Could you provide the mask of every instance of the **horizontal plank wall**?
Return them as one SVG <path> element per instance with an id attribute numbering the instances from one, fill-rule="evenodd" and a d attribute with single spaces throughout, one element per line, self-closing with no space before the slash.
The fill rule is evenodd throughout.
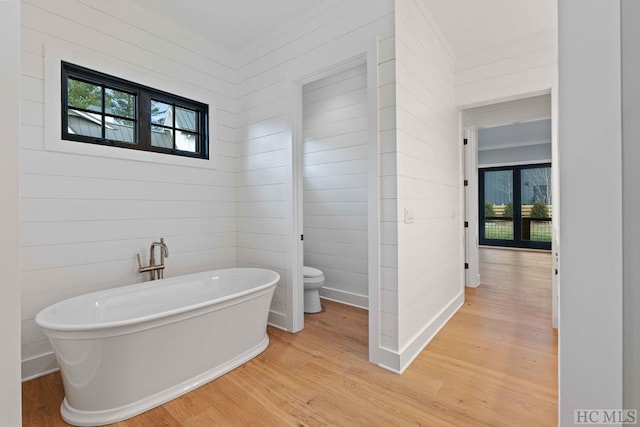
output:
<path id="1" fill-rule="evenodd" d="M 460 107 L 469 107 L 521 98 L 523 94 L 532 95 L 536 94 L 549 93 L 555 81 L 557 69 L 557 38 L 555 30 L 550 30 L 535 34 L 465 56 L 456 58 L 455 73 L 455 88 L 456 104 Z"/>
<path id="2" fill-rule="evenodd" d="M 303 187 L 304 235 L 304 265 L 317 268 L 323 271 L 326 282 L 320 292 L 322 296 L 337 301 L 367 308 L 368 282 L 367 266 L 368 250 L 367 221 L 368 198 L 367 155 L 368 129 L 367 106 L 367 84 L 366 63 L 308 84 L 303 87 L 303 159 L 302 170 L 304 181 Z"/>
<path id="3" fill-rule="evenodd" d="M 61 299 L 96 290 L 147 280 L 147 276 L 138 273 L 135 255 L 140 252 L 146 262 L 150 243 L 164 236 L 169 248 L 166 277 L 221 267 L 235 266 L 236 227 L 235 182 L 237 136 L 235 70 L 226 53 L 183 29 L 125 0 L 106 2 L 94 0 L 27 0 L 22 2 L 21 200 L 22 340 L 23 377 L 32 377 L 55 367 L 49 344 L 33 319 L 39 310 Z M 113 67 L 134 69 L 153 77 L 154 81 L 166 81 L 169 87 L 205 93 L 217 101 L 210 116 L 217 121 L 211 141 L 217 156 L 217 170 L 196 168 L 160 163 L 73 154 L 49 150 L 45 143 L 44 92 L 46 85 L 43 63 L 49 45 L 62 45 L 73 53 L 105 56 Z"/>
<path id="4" fill-rule="evenodd" d="M 397 129 L 396 152 L 397 174 L 383 177 L 384 185 L 396 187 L 397 219 L 397 238 L 398 356 L 396 370 L 403 371 L 462 304 L 464 297 L 463 250 L 462 185 L 460 123 L 454 95 L 454 57 L 423 3 L 417 0 L 396 1 L 396 123 Z M 405 212 L 412 211 L 413 220 L 405 223 Z"/>
<path id="5" fill-rule="evenodd" d="M 0 198 L 2 205 L 0 212 L 1 235 L 0 246 L 0 268 L 2 272 L 2 282 L 0 288 L 0 339 L 2 343 L 0 354 L 0 414 L 2 414 L 2 424 L 8 426 L 21 426 L 20 361 L 20 293 L 19 270 L 19 157 L 20 47 L 20 0 L 0 1 L 0 49 L 2 53 L 2 62 L 0 69 L 0 125 L 2 131 L 2 142 L 0 146 Z"/>
<path id="6" fill-rule="evenodd" d="M 380 321 L 380 345 L 385 350 L 380 353 L 385 355 L 385 367 L 396 365 L 398 345 L 398 272 L 397 264 L 398 254 L 398 207 L 396 182 L 397 164 L 396 142 L 397 138 L 396 117 L 396 45 L 395 34 L 380 41 L 378 49 L 378 64 L 379 74 L 378 79 L 379 103 L 378 107 L 380 142 L 380 168 L 379 172 L 381 216 L 380 221 L 380 292 L 379 299 Z"/>
<path id="7" fill-rule="evenodd" d="M 237 59 L 239 66 L 240 155 L 238 177 L 238 232 L 237 249 L 238 265 L 260 265 L 277 271 L 283 276 L 273 298 L 270 322 L 278 326 L 291 329 L 293 324 L 292 312 L 293 254 L 291 243 L 294 233 L 291 213 L 293 208 L 292 155 L 293 110 L 296 103 L 290 92 L 295 80 L 364 54 L 377 39 L 393 33 L 393 2 L 389 0 L 372 2 L 360 0 L 322 2 L 307 14 L 278 28 L 270 36 L 246 48 Z"/>

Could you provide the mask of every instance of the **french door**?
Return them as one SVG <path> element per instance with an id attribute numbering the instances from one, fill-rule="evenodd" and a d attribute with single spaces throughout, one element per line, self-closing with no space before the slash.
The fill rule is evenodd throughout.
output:
<path id="1" fill-rule="evenodd" d="M 485 168 L 479 168 L 479 213 L 480 225 L 479 230 L 480 244 L 485 245 L 542 249 L 551 249 L 552 212 L 551 187 L 551 164 L 546 164 L 525 165 Z"/>

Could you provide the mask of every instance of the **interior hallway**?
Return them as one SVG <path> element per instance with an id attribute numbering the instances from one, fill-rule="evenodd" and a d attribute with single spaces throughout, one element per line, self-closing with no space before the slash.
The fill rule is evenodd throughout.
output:
<path id="1" fill-rule="evenodd" d="M 305 316 L 305 330 L 293 335 L 269 326 L 270 346 L 266 351 L 245 365 L 182 397 L 115 426 L 128 426 L 323 425 L 341 426 L 416 425 L 505 425 L 550 426 L 557 424 L 557 334 L 551 327 L 551 253 L 482 248 L 480 252 L 482 285 L 476 289 L 466 289 L 466 303 L 402 375 L 396 375 L 367 362 L 367 311 L 323 300 L 326 312 Z M 60 418 L 58 409 L 64 393 L 59 374 L 55 373 L 23 384 L 23 423 L 27 426 L 57 426 L 66 425 Z"/>

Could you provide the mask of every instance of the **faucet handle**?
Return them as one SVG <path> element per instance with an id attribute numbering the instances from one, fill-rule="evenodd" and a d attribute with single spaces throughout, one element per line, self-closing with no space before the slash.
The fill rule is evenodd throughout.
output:
<path id="1" fill-rule="evenodd" d="M 163 255 L 168 258 L 169 257 L 169 253 L 168 248 L 164 241 L 164 237 L 161 237 L 160 240 L 161 246 L 161 250 L 165 251 L 164 252 Z"/>
<path id="2" fill-rule="evenodd" d="M 140 255 L 138 253 L 136 254 L 139 267 L 140 270 L 144 268 L 143 267 L 141 261 Z"/>

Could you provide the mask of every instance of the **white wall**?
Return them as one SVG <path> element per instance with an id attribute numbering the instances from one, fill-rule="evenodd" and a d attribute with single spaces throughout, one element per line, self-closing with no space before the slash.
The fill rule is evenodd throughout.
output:
<path id="1" fill-rule="evenodd" d="M 637 47 L 640 39 L 640 29 L 637 24 L 637 20 L 640 15 L 640 2 L 632 0 L 623 0 L 621 3 L 622 13 L 622 92 L 623 108 L 622 112 L 623 196 L 623 201 L 624 257 L 623 262 L 624 298 L 623 317 L 624 347 L 624 408 L 640 408 L 640 334 L 640 312 L 638 308 L 640 304 L 640 267 L 637 262 L 640 251 L 640 225 L 637 219 L 637 214 L 640 210 L 640 170 L 637 166 L 640 161 L 640 147 L 636 141 L 640 130 L 640 52 Z"/>
<path id="2" fill-rule="evenodd" d="M 20 352 L 20 305 L 19 248 L 19 147 L 20 47 L 20 2 L 16 0 L 0 2 L 0 50 L 3 56 L 0 65 L 0 123 L 3 137 L 0 146 L 0 198 L 2 202 L 0 213 L 1 234 L 0 245 L 0 268 L 3 278 L 0 284 L 0 339 L 2 343 L 0 354 L 0 410 L 3 425 L 16 427 L 21 425 Z"/>
<path id="3" fill-rule="evenodd" d="M 303 86 L 303 147 L 304 207 L 304 265 L 322 269 L 326 282 L 321 290 L 321 296 L 337 301 L 357 305 L 367 309 L 368 281 L 368 176 L 367 172 L 368 130 L 367 81 L 366 64 L 362 64 Z"/>
<path id="4" fill-rule="evenodd" d="M 551 119 L 544 119 L 478 129 L 478 167 L 551 162 L 552 157 L 551 142 Z"/>
<path id="5" fill-rule="evenodd" d="M 147 276 L 137 273 L 136 253 L 141 253 L 146 262 L 150 242 L 164 236 L 170 250 L 165 276 L 235 265 L 235 173 L 237 133 L 235 71 L 224 52 L 181 28 L 123 0 L 104 2 L 96 0 L 27 0 L 22 2 L 21 131 L 21 200 L 22 342 L 23 378 L 56 367 L 49 345 L 33 318 L 39 310 L 52 303 L 82 293 L 147 280 Z M 216 100 L 210 112 L 215 131 L 211 136 L 212 151 L 217 154 L 217 170 L 171 164 L 174 160 L 165 155 L 159 164 L 157 154 L 144 161 L 76 154 L 52 150 L 46 139 L 51 133 L 44 114 L 58 99 L 45 106 L 45 91 L 58 77 L 45 76 L 45 60 L 53 49 L 59 47 L 82 60 L 103 62 L 114 75 L 136 75 L 164 90 L 182 95 L 194 93 Z M 97 147 L 102 149 L 124 151 L 117 148 Z"/>
<path id="6" fill-rule="evenodd" d="M 478 107 L 465 109 L 462 114 L 463 126 L 477 126 L 478 128 L 510 124 L 523 121 L 527 121 L 548 118 L 552 118 L 551 99 L 551 95 L 541 95 L 504 102 L 495 103 Z"/>
<path id="7" fill-rule="evenodd" d="M 272 301 L 270 323 L 293 330 L 301 325 L 294 325 L 293 307 L 294 283 L 302 290 L 302 276 L 294 277 L 294 255 L 298 248 L 297 230 L 293 230 L 293 148 L 295 109 L 299 102 L 291 88 L 312 74 L 366 53 L 378 38 L 393 34 L 393 2 L 389 0 L 372 2 L 349 0 L 322 3 L 316 9 L 281 27 L 268 37 L 247 48 L 238 58 L 239 68 L 240 154 L 238 181 L 239 190 L 237 254 L 239 266 L 258 265 L 278 271 L 283 276 Z"/>
<path id="8" fill-rule="evenodd" d="M 622 275 L 622 162 L 621 139 L 620 1 L 600 0 L 564 0 L 559 3 L 559 164 L 561 192 L 560 235 L 562 247 L 560 262 L 561 282 L 559 292 L 559 424 L 563 426 L 573 425 L 574 409 L 622 408 L 623 367 L 622 362 L 622 304 L 623 298 Z M 609 207 L 599 212 L 598 226 L 594 227 L 593 218 L 584 214 L 585 203 L 596 198 L 598 205 Z"/>
<path id="9" fill-rule="evenodd" d="M 462 192 L 462 142 L 458 110 L 455 105 L 453 76 L 454 70 L 454 59 L 449 48 L 422 2 L 414 0 L 396 1 L 396 163 L 396 171 L 383 175 L 383 188 L 395 188 L 397 240 L 397 335 L 392 337 L 397 342 L 398 364 L 395 368 L 400 371 L 404 370 L 430 340 L 463 303 L 464 295 Z M 413 209 L 414 223 L 404 223 L 404 208 Z"/>
<path id="10" fill-rule="evenodd" d="M 554 82 L 556 73 L 557 61 L 557 39 L 555 31 L 551 30 L 519 39 L 465 56 L 456 58 L 455 82 L 456 100 L 457 105 L 465 108 L 522 98 L 524 93 L 530 95 L 548 93 Z"/>

